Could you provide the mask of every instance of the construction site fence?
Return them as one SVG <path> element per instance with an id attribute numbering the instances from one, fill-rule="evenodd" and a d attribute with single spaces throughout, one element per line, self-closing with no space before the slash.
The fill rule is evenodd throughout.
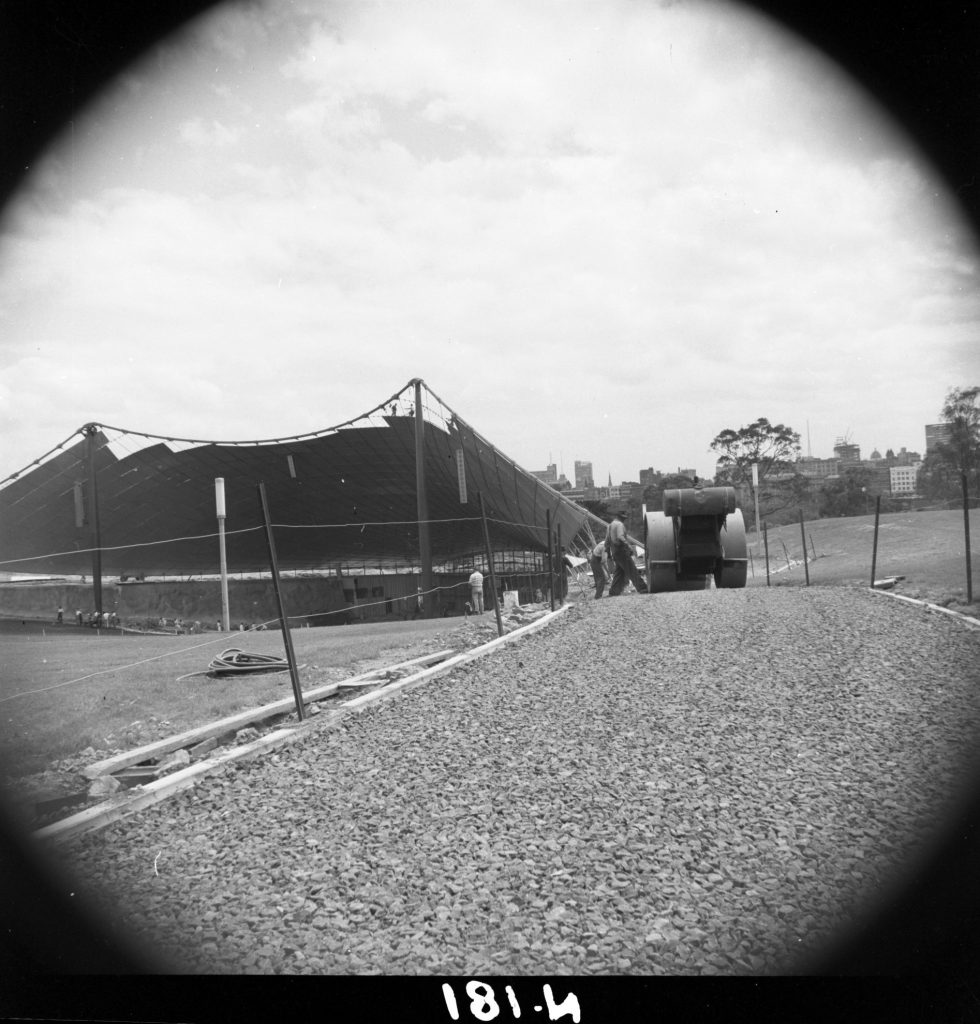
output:
<path id="1" fill-rule="evenodd" d="M 223 612 L 220 580 L 172 580 L 147 582 L 104 582 L 102 589 L 102 618 L 96 622 L 91 584 L 57 581 L 0 585 L 0 616 L 58 623 L 59 608 L 63 624 L 147 630 L 196 631 L 220 628 Z M 322 576 L 285 578 L 280 581 L 289 625 L 298 627 L 348 624 L 356 622 L 464 615 L 470 596 L 469 572 L 453 574 L 433 573 L 431 590 L 423 593 L 421 573 L 364 573 L 354 577 Z M 232 629 L 247 629 L 280 622 L 272 581 L 268 578 L 229 579 L 229 612 Z M 520 605 L 550 601 L 552 578 L 546 570 L 525 572 L 495 572 L 499 601 L 505 593 L 516 593 Z M 483 585 L 485 605 L 492 606 L 491 579 L 485 572 Z"/>

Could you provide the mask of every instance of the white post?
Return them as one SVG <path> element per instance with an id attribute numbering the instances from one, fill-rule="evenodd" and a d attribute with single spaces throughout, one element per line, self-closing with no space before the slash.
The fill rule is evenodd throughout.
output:
<path id="1" fill-rule="evenodd" d="M 219 533 L 220 566 L 223 626 L 225 632 L 230 632 L 230 618 L 227 567 L 225 541 L 225 518 L 226 512 L 225 505 L 224 478 L 215 478 L 215 487 L 216 505 Z"/>
<path id="2" fill-rule="evenodd" d="M 759 503 L 758 488 L 759 484 L 758 467 L 758 463 L 753 463 L 752 468 L 752 477 L 755 500 L 756 538 L 757 551 L 759 550 L 758 546 L 761 542 L 760 516 L 759 511 Z"/>

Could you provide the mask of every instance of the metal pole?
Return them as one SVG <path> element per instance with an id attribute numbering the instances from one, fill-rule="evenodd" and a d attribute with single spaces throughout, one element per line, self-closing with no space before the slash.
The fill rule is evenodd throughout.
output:
<path id="1" fill-rule="evenodd" d="M 752 477 L 755 507 L 756 543 L 757 550 L 760 533 L 759 488 L 758 463 L 752 464 Z"/>
<path id="2" fill-rule="evenodd" d="M 491 548 L 482 490 L 479 494 L 479 499 L 485 547 L 496 619 L 499 637 L 504 633 L 501 614 L 497 594 L 497 589 L 493 558 Z"/>
<path id="3" fill-rule="evenodd" d="M 567 575 L 562 542 L 561 527 L 559 522 L 556 529 L 556 547 L 558 566 L 558 593 L 561 605 L 565 603 L 567 596 L 566 581 L 567 583 Z"/>
<path id="4" fill-rule="evenodd" d="M 961 472 L 961 481 L 963 496 L 963 506 L 965 541 L 967 592 L 967 604 L 972 604 L 972 575 L 970 541 L 969 506 L 967 473 Z"/>
<path id="5" fill-rule="evenodd" d="M 415 444 L 417 499 L 417 509 L 419 536 L 419 548 L 421 575 L 421 586 L 423 594 L 423 618 L 431 618 L 432 594 L 432 562 L 426 490 L 423 413 L 422 406 L 422 380 L 417 378 L 413 380 L 415 391 Z"/>
<path id="6" fill-rule="evenodd" d="M 771 586 L 770 574 L 768 540 L 767 529 L 767 524 L 763 523 L 763 535 L 765 552 L 766 578 L 767 586 Z"/>
<path id="7" fill-rule="evenodd" d="M 225 523 L 226 513 L 224 483 L 224 478 L 215 478 L 216 507 L 219 531 L 219 541 L 222 611 L 223 627 L 225 632 L 230 632 L 230 614 L 225 535 Z"/>
<path id="8" fill-rule="evenodd" d="M 101 624 L 102 600 L 101 533 L 100 529 L 97 481 L 95 463 L 97 424 L 88 424 L 84 429 L 87 439 L 88 480 L 88 513 L 91 536 L 93 576 L 93 598 L 96 613 L 99 617 L 96 623 Z"/>
<path id="9" fill-rule="evenodd" d="M 811 549 L 813 560 L 816 561 L 817 557 L 816 551 L 811 532 L 810 539 Z"/>
<path id="10" fill-rule="evenodd" d="M 554 592 L 554 576 L 552 554 L 551 511 L 547 508 L 546 513 L 547 549 L 548 587 L 550 602 L 550 609 L 553 613 L 555 609 Z"/>
<path id="11" fill-rule="evenodd" d="M 303 700 L 290 630 L 281 592 L 278 565 L 264 483 L 259 483 L 258 488 L 265 530 L 275 594 L 297 711 L 298 720 L 303 721 L 305 717 Z"/>
<path id="12" fill-rule="evenodd" d="M 875 581 L 877 552 L 879 528 L 880 500 L 880 494 L 876 498 L 876 507 L 874 525 L 873 551 L 871 577 L 871 587 L 873 590 Z"/>
<path id="13" fill-rule="evenodd" d="M 800 521 L 802 544 L 805 573 L 806 586 L 810 585 L 808 562 L 808 556 L 806 544 L 806 539 L 804 523 L 804 514 L 802 508 L 800 510 Z"/>

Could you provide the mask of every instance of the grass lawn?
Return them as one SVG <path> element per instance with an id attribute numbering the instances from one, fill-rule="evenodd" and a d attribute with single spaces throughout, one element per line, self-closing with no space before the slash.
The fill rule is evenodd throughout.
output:
<path id="1" fill-rule="evenodd" d="M 91 629 L 62 628 L 7 620 L 0 634 L 0 747 L 3 751 L 0 774 L 14 780 L 43 771 L 55 761 L 69 758 L 90 747 L 99 752 L 130 748 L 248 709 L 293 696 L 289 671 L 210 678 L 191 674 L 204 672 L 214 656 L 232 647 L 249 652 L 286 656 L 280 631 L 169 636 L 100 635 Z M 303 691 L 374 668 L 445 649 L 463 650 L 496 631 L 490 615 L 479 620 L 458 618 L 408 621 L 293 630 L 292 637 Z"/>
<path id="2" fill-rule="evenodd" d="M 895 592 L 944 605 L 971 615 L 980 615 L 980 568 L 975 552 L 980 548 L 980 512 L 970 510 L 970 533 L 973 556 L 973 603 L 967 606 L 965 542 L 962 510 L 894 513 L 880 516 L 875 577 L 905 576 Z M 811 585 L 870 585 L 874 537 L 874 514 L 867 516 L 818 520 L 804 523 Z M 768 530 L 771 585 L 800 585 L 804 583 L 801 530 L 798 523 Z M 757 541 L 753 530 L 748 539 L 754 566 L 754 578 L 750 578 L 750 585 L 766 584 L 763 544 Z M 793 568 L 786 570 L 787 553 Z"/>

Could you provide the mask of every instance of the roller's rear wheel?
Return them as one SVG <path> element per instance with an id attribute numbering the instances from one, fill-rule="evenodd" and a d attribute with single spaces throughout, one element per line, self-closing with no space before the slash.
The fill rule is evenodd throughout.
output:
<path id="1" fill-rule="evenodd" d="M 720 569 L 715 572 L 715 583 L 719 589 L 737 588 L 745 588 L 747 580 L 747 545 L 744 521 L 741 509 L 737 509 L 728 515 L 720 532 L 720 539 L 724 563 Z"/>
<path id="2" fill-rule="evenodd" d="M 673 520 L 660 511 L 647 512 L 645 519 L 646 531 L 646 547 L 645 551 L 647 584 L 650 593 L 663 593 L 682 589 L 681 582 L 677 580 L 676 569 L 676 551 Z"/>

